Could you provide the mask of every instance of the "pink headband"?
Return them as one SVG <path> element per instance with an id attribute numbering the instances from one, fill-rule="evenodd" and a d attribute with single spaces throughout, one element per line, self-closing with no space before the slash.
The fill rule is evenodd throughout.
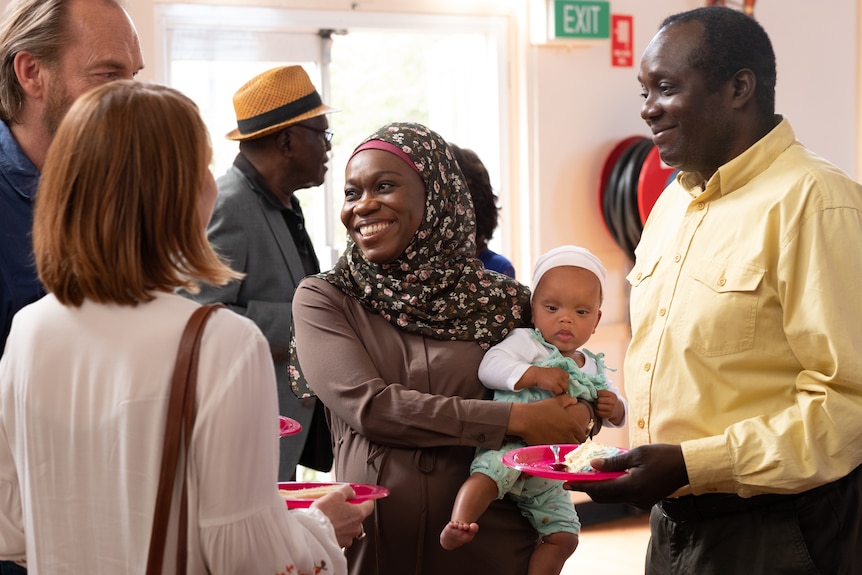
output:
<path id="1" fill-rule="evenodd" d="M 407 154 L 401 149 L 393 144 L 382 140 L 372 139 L 358 146 L 351 155 L 348 162 L 358 153 L 361 151 L 369 149 L 376 149 L 386 151 L 392 153 L 400 158 L 412 168 L 420 177 L 424 181 L 425 178 Z"/>

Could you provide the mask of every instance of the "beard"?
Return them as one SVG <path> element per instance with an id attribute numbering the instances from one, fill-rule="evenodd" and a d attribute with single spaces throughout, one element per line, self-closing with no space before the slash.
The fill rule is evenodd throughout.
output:
<path id="1" fill-rule="evenodd" d="M 60 123 L 73 103 L 73 99 L 60 81 L 54 80 L 49 83 L 45 110 L 43 111 L 42 120 L 43 126 L 52 137 L 56 132 Z"/>

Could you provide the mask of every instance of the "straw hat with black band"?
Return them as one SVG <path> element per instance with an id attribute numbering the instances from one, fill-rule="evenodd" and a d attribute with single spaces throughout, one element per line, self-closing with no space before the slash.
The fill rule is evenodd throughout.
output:
<path id="1" fill-rule="evenodd" d="M 300 65 L 273 68 L 254 77 L 239 89 L 233 97 L 233 101 L 237 119 L 237 127 L 226 135 L 227 139 L 239 141 L 257 139 L 308 119 L 336 111 L 323 103 L 308 75 Z"/>

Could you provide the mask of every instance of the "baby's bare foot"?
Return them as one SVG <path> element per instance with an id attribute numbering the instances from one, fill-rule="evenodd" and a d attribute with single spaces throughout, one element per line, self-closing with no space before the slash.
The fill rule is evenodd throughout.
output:
<path id="1" fill-rule="evenodd" d="M 440 542 L 442 547 L 447 550 L 453 550 L 466 543 L 470 542 L 478 531 L 479 527 L 477 523 L 467 523 L 455 521 L 450 521 L 440 534 Z"/>

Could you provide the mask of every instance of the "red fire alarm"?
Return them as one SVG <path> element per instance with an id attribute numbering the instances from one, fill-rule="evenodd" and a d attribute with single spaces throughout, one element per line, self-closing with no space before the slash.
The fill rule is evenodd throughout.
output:
<path id="1" fill-rule="evenodd" d="M 630 15 L 623 15 L 611 14 L 611 62 L 613 67 L 633 67 L 633 17 Z"/>

